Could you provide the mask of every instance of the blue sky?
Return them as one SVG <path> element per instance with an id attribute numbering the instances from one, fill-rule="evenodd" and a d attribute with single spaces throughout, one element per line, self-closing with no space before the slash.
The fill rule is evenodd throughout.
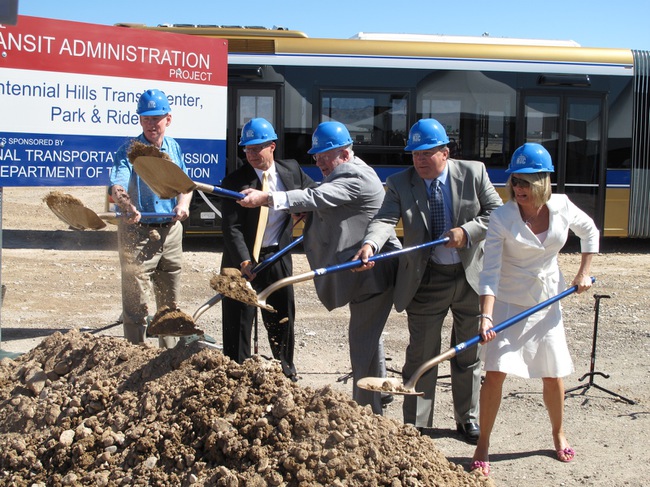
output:
<path id="1" fill-rule="evenodd" d="M 486 32 L 495 37 L 574 40 L 583 46 L 594 47 L 617 47 L 650 50 L 650 24 L 647 0 L 621 0 L 617 2 L 600 0 L 549 0 L 536 2 L 529 0 L 463 0 L 445 3 L 456 7 L 450 8 L 434 0 L 399 1 L 391 0 L 375 0 L 360 2 L 334 0 L 315 2 L 300 0 L 239 0 L 162 0 L 147 2 L 135 0 L 19 0 L 19 14 L 33 16 L 111 25 L 120 22 L 131 22 L 155 25 L 163 23 L 280 26 L 305 32 L 309 37 L 328 37 L 347 38 L 359 32 L 377 32 L 479 36 Z"/>

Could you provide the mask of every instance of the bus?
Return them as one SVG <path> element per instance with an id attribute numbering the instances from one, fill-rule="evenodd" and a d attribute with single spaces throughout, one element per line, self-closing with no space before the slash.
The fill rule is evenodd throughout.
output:
<path id="1" fill-rule="evenodd" d="M 320 121 L 335 120 L 345 124 L 353 137 L 355 154 L 371 165 L 382 179 L 413 164 L 410 154 L 403 152 L 410 126 L 421 118 L 435 118 L 444 125 L 449 136 L 452 158 L 483 161 L 498 192 L 505 198 L 506 169 L 514 149 L 526 142 L 539 142 L 551 153 L 556 169 L 552 176 L 553 191 L 566 194 L 595 221 L 603 236 L 645 238 L 650 237 L 650 105 L 649 96 L 650 62 L 649 51 L 583 47 L 572 41 L 426 35 L 360 33 L 349 39 L 311 38 L 301 31 L 261 27 L 165 24 L 153 27 L 139 24 L 116 24 L 123 27 L 223 38 L 228 41 L 228 70 L 227 173 L 246 160 L 237 140 L 243 125 L 252 117 L 263 117 L 272 122 L 278 135 L 276 158 L 295 158 L 312 178 L 319 180 L 322 175 L 306 152 L 311 147 L 311 134 Z M 219 233 L 220 223 L 218 198 L 195 195 L 187 235 Z"/>

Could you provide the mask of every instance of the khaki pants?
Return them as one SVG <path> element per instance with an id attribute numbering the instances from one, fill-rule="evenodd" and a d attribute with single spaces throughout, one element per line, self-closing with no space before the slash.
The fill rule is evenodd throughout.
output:
<path id="1" fill-rule="evenodd" d="M 148 316 L 155 314 L 150 312 L 148 304 L 153 295 L 157 310 L 163 306 L 175 308 L 179 300 L 182 259 L 182 225 L 179 221 L 169 227 L 149 227 L 145 225 L 130 225 L 120 222 L 118 229 L 118 243 L 121 267 L 123 321 L 124 337 L 132 343 L 141 343 L 145 341 Z M 173 348 L 179 339 L 173 337 L 159 337 L 159 345 L 164 348 Z"/>

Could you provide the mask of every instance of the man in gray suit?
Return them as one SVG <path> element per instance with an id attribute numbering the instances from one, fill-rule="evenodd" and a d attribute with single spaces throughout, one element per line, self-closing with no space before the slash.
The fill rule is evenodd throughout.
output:
<path id="1" fill-rule="evenodd" d="M 394 295 L 396 311 L 407 310 L 410 339 L 406 352 L 403 377 L 406 382 L 422 363 L 440 354 L 442 324 L 450 308 L 453 315 L 452 347 L 478 334 L 479 324 L 478 275 L 482 265 L 483 245 L 490 213 L 503 203 L 488 177 L 484 164 L 478 162 L 449 159 L 448 138 L 443 127 L 435 119 L 421 119 L 411 129 L 405 150 L 413 152 L 413 167 L 387 178 L 387 193 L 381 208 L 368 226 L 363 245 L 355 256 L 366 262 L 391 235 L 394 227 L 401 217 L 404 229 L 404 245 L 408 247 L 444 237 L 451 239 L 446 245 L 407 253 L 400 259 Z M 459 354 L 451 360 L 452 391 L 457 430 L 467 442 L 476 443 L 479 433 L 477 421 L 480 383 L 480 361 L 475 348 Z M 436 367 L 424 374 L 417 384 L 417 390 L 422 391 L 424 396 L 406 396 L 403 407 L 404 421 L 420 428 L 432 428 L 437 371 Z M 431 211 L 437 205 L 436 198 L 441 212 L 435 217 Z M 372 268 L 373 261 L 363 267 Z"/>
<path id="2" fill-rule="evenodd" d="M 368 223 L 380 208 L 385 193 L 382 184 L 375 171 L 353 153 L 351 136 L 344 124 L 334 121 L 321 123 L 313 134 L 310 152 L 325 178 L 318 187 L 299 190 L 263 192 L 250 189 L 242 191 L 247 197 L 237 202 L 244 207 L 254 207 L 266 204 L 276 209 L 285 209 L 292 213 L 309 213 L 304 232 L 304 248 L 311 268 L 321 268 L 349 261 L 360 246 Z M 345 271 L 318 277 L 314 282 L 319 299 L 329 311 L 349 303 L 350 314 L 349 331 L 350 354 L 353 376 L 353 399 L 361 405 L 371 405 L 373 412 L 382 414 L 381 397 L 379 393 L 366 391 L 356 386 L 356 381 L 365 376 L 382 374 L 383 349 L 380 345 L 383 328 L 392 308 L 394 279 L 397 263 L 395 259 L 379 263 L 371 273 L 356 273 Z M 382 251 L 391 251 L 401 246 L 391 228 L 382 243 Z"/>

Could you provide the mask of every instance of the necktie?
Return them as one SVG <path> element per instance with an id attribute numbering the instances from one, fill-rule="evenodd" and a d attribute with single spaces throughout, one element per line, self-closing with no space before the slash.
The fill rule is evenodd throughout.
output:
<path id="1" fill-rule="evenodd" d="M 256 235 L 253 250 L 253 258 L 256 263 L 258 263 L 264 235 L 264 234 L 268 220 L 269 207 L 265 206 L 260 207 L 259 217 Z M 262 185 L 262 191 L 266 192 L 269 188 L 268 179 L 268 174 L 265 170 L 263 174 Z"/>
<path id="2" fill-rule="evenodd" d="M 445 232 L 445 218 L 443 196 L 439 180 L 435 179 L 430 186 L 429 205 L 431 220 L 431 235 L 434 240 L 438 238 Z"/>

